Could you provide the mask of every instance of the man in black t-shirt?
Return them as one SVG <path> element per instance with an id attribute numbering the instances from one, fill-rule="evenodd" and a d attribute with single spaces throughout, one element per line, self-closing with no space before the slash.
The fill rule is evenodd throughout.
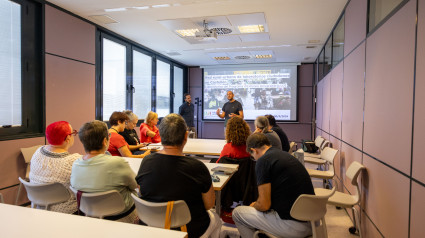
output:
<path id="1" fill-rule="evenodd" d="M 231 117 L 237 116 L 242 118 L 243 119 L 244 118 L 243 113 L 243 109 L 241 103 L 234 99 L 234 95 L 232 91 L 228 91 L 227 94 L 227 98 L 229 101 L 224 104 L 222 108 L 222 112 L 220 112 L 220 109 L 217 109 L 216 114 L 221 118 L 225 118 L 225 123 L 224 125 L 226 128 L 227 122 Z"/>
<path id="2" fill-rule="evenodd" d="M 292 206 L 298 197 L 302 194 L 314 194 L 313 186 L 310 177 L 302 164 L 288 153 L 278 149 L 272 148 L 270 142 L 264 134 L 259 133 L 255 133 L 247 138 L 247 150 L 256 161 L 256 173 L 259 198 L 249 206 L 240 206 L 234 209 L 232 217 L 242 237 L 252 237 L 256 229 L 261 229 L 279 237 L 307 237 L 312 232 L 310 223 L 298 221 L 291 217 L 290 212 Z"/>
<path id="3" fill-rule="evenodd" d="M 191 95 L 187 93 L 185 93 L 184 96 L 184 101 L 185 101 L 179 108 L 179 114 L 182 116 L 186 123 L 189 131 L 195 132 L 193 137 L 196 138 L 196 130 L 194 126 L 194 104 L 191 103 Z"/>
<path id="4" fill-rule="evenodd" d="M 218 238 L 221 227 L 221 221 L 218 215 L 213 212 L 209 211 L 213 206 L 215 202 L 215 195 L 210 174 L 206 166 L 200 161 L 194 158 L 185 157 L 183 153 L 183 148 L 187 141 L 188 133 L 186 124 L 183 118 L 177 114 L 170 114 L 163 118 L 159 126 L 159 132 L 161 136 L 161 142 L 164 148 L 160 151 L 145 157 L 142 162 L 135 180 L 140 186 L 140 192 L 144 200 L 155 202 L 163 202 L 180 200 L 184 200 L 187 204 L 189 208 L 191 216 L 191 220 L 187 225 L 188 237 L 200 237 L 206 232 L 214 231 L 209 236 Z M 215 223 L 210 225 L 210 216 L 215 217 Z"/>
<path id="5" fill-rule="evenodd" d="M 281 142 L 282 148 L 282 150 L 288 152 L 290 148 L 290 144 L 287 136 L 283 130 L 276 124 L 276 121 L 274 116 L 270 114 L 266 115 L 265 115 L 269 122 L 270 127 L 268 128 L 271 130 L 275 131 L 279 137 Z"/>

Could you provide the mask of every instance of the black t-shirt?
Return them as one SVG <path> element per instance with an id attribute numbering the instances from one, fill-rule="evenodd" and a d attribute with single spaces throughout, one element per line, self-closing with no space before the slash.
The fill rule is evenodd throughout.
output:
<path id="1" fill-rule="evenodd" d="M 134 130 L 124 129 L 124 131 L 119 133 L 119 134 L 123 136 L 126 142 L 130 145 L 136 145 L 140 143 L 139 139 L 138 138 L 137 132 L 133 129 Z"/>
<path id="2" fill-rule="evenodd" d="M 179 113 L 184 119 L 188 127 L 193 127 L 194 125 L 194 105 L 191 103 L 189 104 L 185 102 L 179 108 Z"/>
<path id="3" fill-rule="evenodd" d="M 257 184 L 260 185 L 268 183 L 271 183 L 271 209 L 275 210 L 279 215 L 281 219 L 288 220 L 296 220 L 290 216 L 290 211 L 297 198 L 302 194 L 314 194 L 314 189 L 309 175 L 304 166 L 295 158 L 288 153 L 272 147 L 273 148 L 268 149 L 264 155 L 257 160 L 256 165 Z"/>
<path id="4" fill-rule="evenodd" d="M 223 111 L 225 112 L 225 126 L 227 125 L 227 121 L 231 118 L 228 116 L 232 113 L 239 115 L 239 111 L 243 111 L 243 109 L 241 103 L 236 100 L 232 102 L 227 102 L 223 105 L 222 110 Z"/>
<path id="5" fill-rule="evenodd" d="M 191 220 L 187 225 L 189 237 L 199 237 L 205 232 L 209 225 L 210 221 L 208 213 L 205 209 L 201 194 L 208 192 L 212 184 L 211 176 L 207 167 L 201 162 L 196 159 L 182 156 L 175 156 L 156 153 L 145 157 L 142 162 L 135 180 L 140 186 L 140 192 L 143 199 L 153 202 L 163 202 L 180 200 L 184 200 L 188 205 L 191 215 Z"/>
<path id="6" fill-rule="evenodd" d="M 285 133 L 280 127 L 276 125 L 277 126 L 273 126 L 272 129 L 274 131 L 277 133 L 281 141 L 282 149 L 284 151 L 288 152 L 290 148 L 289 140 L 288 139 Z"/>

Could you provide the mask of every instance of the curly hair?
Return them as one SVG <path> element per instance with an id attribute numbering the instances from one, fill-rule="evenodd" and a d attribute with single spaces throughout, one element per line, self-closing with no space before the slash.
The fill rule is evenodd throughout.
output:
<path id="1" fill-rule="evenodd" d="M 237 146 L 241 145 L 245 145 L 247 139 L 251 133 L 250 127 L 249 126 L 246 121 L 239 117 L 232 117 L 232 118 L 228 120 L 226 128 L 225 138 L 227 142 Z"/>

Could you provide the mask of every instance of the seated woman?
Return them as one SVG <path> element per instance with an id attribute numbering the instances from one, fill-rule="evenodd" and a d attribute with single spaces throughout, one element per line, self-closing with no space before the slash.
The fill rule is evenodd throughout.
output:
<path id="1" fill-rule="evenodd" d="M 228 120 L 226 128 L 225 138 L 227 143 L 226 143 L 221 152 L 219 160 L 217 160 L 217 164 L 223 156 L 230 158 L 236 159 L 240 159 L 250 157 L 250 154 L 246 150 L 246 140 L 251 133 L 249 125 L 240 117 L 233 117 Z"/>
<path id="2" fill-rule="evenodd" d="M 264 116 L 258 116 L 254 122 L 256 129 L 254 132 L 255 133 L 263 133 L 268 138 L 271 143 L 272 147 L 279 148 L 281 151 L 282 149 L 282 145 L 279 137 L 275 131 L 268 129 L 270 128 L 268 119 Z"/>
<path id="3" fill-rule="evenodd" d="M 111 114 L 109 121 L 111 127 L 109 130 L 110 136 L 111 134 L 108 150 L 111 155 L 116 156 L 130 157 L 139 158 L 143 158 L 147 155 L 150 154 L 150 150 L 148 150 L 142 154 L 133 155 L 128 144 L 123 137 L 119 133 L 124 131 L 127 122 L 129 118 L 125 113 L 116 111 Z"/>
<path id="4" fill-rule="evenodd" d="M 71 181 L 71 186 L 77 190 L 89 193 L 94 192 L 103 192 L 111 190 L 115 190 L 119 191 L 123 198 L 125 205 L 124 211 L 120 214 L 110 217 L 105 217 L 105 219 L 114 220 L 130 223 L 138 221 L 134 203 L 131 197 L 131 193 L 135 193 L 134 189 L 138 186 L 135 180 L 135 174 L 124 159 L 120 157 L 112 156 L 105 154 L 110 142 L 110 134 L 108 131 L 106 123 L 95 120 L 84 124 L 79 131 L 79 137 L 84 147 L 86 154 L 76 160 L 72 166 Z"/>
<path id="5" fill-rule="evenodd" d="M 140 142 L 145 143 L 143 142 L 150 143 L 159 143 L 162 141 L 161 140 L 158 128 L 156 126 L 158 122 L 158 114 L 154 112 L 150 111 L 147 115 L 145 121 L 145 122 L 140 125 Z"/>
<path id="6" fill-rule="evenodd" d="M 139 154 L 144 153 L 138 149 L 142 148 L 147 145 L 144 143 L 140 143 L 136 130 L 134 128 L 137 126 L 138 118 L 131 110 L 122 111 L 127 115 L 129 119 L 126 124 L 123 132 L 119 132 L 119 133 L 125 140 L 128 144 L 130 151 L 134 154 Z"/>
<path id="7" fill-rule="evenodd" d="M 77 153 L 73 154 L 69 153 L 69 149 L 74 143 L 74 137 L 77 133 L 77 131 L 72 129 L 71 125 L 65 121 L 58 121 L 47 126 L 45 134 L 49 145 L 42 146 L 35 152 L 31 160 L 29 178 L 31 183 L 39 184 L 57 182 L 63 184 L 68 190 L 70 185 L 70 178 L 72 165 L 75 160 L 82 156 Z M 51 206 L 51 210 L 53 211 L 71 214 L 77 212 L 77 203 L 74 194 L 70 191 L 71 196 L 68 201 Z"/>

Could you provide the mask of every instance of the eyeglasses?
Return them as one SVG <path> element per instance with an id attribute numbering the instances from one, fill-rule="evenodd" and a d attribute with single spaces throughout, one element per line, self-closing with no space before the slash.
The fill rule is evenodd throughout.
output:
<path id="1" fill-rule="evenodd" d="M 72 132 L 67 135 L 67 136 L 70 135 L 76 136 L 78 133 L 78 132 L 75 128 Z M 66 140 L 66 136 L 64 140 L 65 141 Z"/>

